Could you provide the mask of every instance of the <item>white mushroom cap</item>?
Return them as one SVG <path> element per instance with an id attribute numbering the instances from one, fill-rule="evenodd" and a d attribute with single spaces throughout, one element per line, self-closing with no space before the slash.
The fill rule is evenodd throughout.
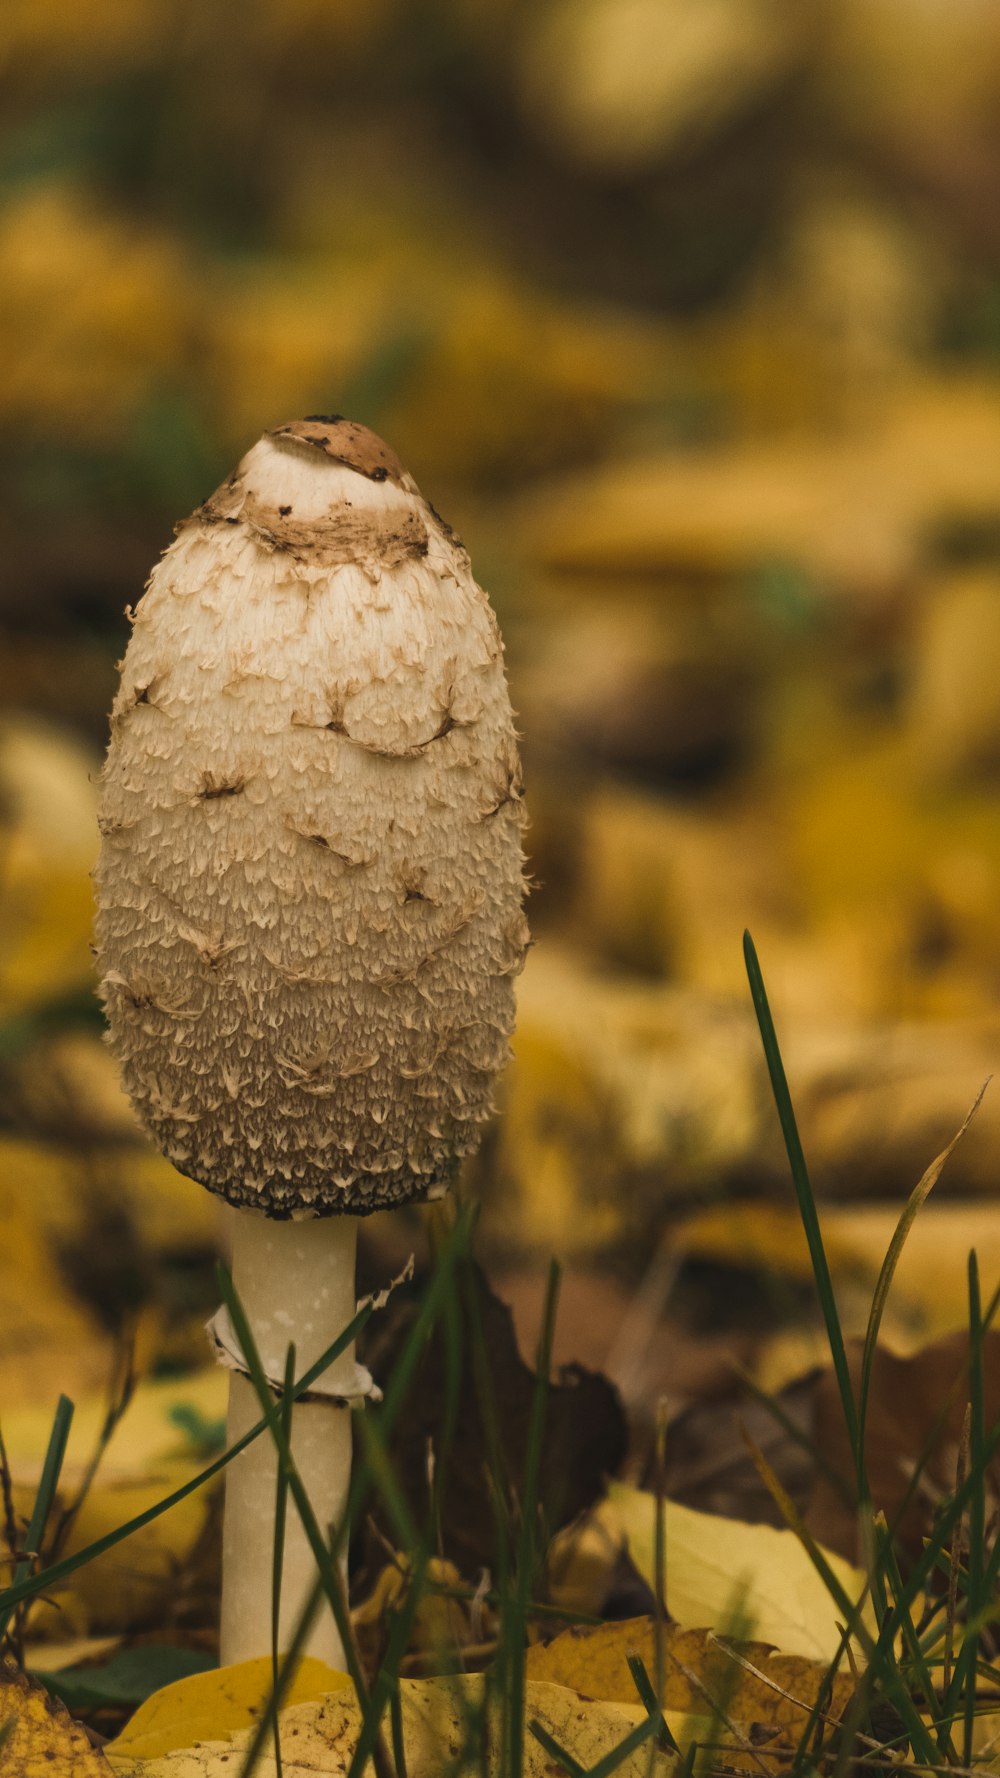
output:
<path id="1" fill-rule="evenodd" d="M 524 955 L 521 776 L 496 620 L 461 547 L 378 437 L 333 416 L 291 423 L 265 435 L 217 492 L 179 528 L 139 603 L 113 709 L 102 796 L 97 941 L 111 1039 L 129 1095 L 159 1146 L 180 1170 L 228 1199 L 279 1214 L 368 1210 L 442 1190 L 477 1140 L 514 1023 L 514 986 Z"/>

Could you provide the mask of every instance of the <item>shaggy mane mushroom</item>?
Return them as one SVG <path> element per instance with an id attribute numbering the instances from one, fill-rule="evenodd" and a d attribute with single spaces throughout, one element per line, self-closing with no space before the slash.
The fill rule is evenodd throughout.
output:
<path id="1" fill-rule="evenodd" d="M 525 954 L 520 770 L 497 623 L 462 548 L 381 438 L 340 416 L 312 416 L 268 431 L 215 493 L 179 527 L 139 602 L 114 704 L 102 790 L 97 945 L 110 1038 L 128 1094 L 156 1143 L 175 1166 L 232 1205 L 233 1274 L 271 1385 L 280 1390 L 289 1343 L 295 1342 L 299 1375 L 354 1318 L 356 1219 L 380 1207 L 442 1195 L 477 1142 L 514 1024 L 514 979 Z M 272 1642 L 270 1585 L 276 1454 L 262 1436 L 227 1471 L 221 1658 L 227 1663 L 267 1652 Z M 293 1415 L 293 1452 L 321 1524 L 340 1522 L 351 1468 L 348 1403 L 362 1403 L 372 1384 L 348 1350 Z M 316 1571 L 297 1513 L 287 1515 L 279 1639 L 284 1644 Z M 224 1312 L 212 1323 L 219 1354 L 231 1366 L 230 1443 L 260 1416 L 238 1343 Z M 331 1615 L 323 1615 L 310 1651 L 338 1666 L 344 1657 Z"/>

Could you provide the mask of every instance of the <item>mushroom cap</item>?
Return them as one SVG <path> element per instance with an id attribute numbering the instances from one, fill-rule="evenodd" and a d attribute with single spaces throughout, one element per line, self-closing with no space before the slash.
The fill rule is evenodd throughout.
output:
<path id="1" fill-rule="evenodd" d="M 275 1215 L 357 1213 L 442 1191 L 477 1142 L 514 1024 L 514 981 L 526 953 L 520 768 L 496 619 L 459 542 L 424 500 L 392 451 L 372 432 L 336 416 L 310 417 L 267 432 L 217 491 L 180 526 L 136 610 L 114 706 L 102 787 L 96 937 L 110 1037 L 129 1096 L 160 1148 L 180 1170 L 231 1201 Z"/>

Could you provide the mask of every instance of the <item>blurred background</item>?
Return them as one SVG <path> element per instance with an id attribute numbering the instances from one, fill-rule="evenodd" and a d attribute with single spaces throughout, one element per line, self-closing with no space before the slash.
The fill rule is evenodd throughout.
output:
<path id="1" fill-rule="evenodd" d="M 724 1324 L 785 1329 L 806 1275 L 741 963 L 744 925 L 757 941 L 817 1184 L 838 1227 L 845 1290 L 869 1273 L 903 1197 L 956 1128 L 1000 1054 L 1000 19 L 994 0 L 241 0 L 8 0 L 0 15 L 0 1213 L 0 1367 L 6 1401 L 100 1384 L 121 1326 L 142 1324 L 156 1366 L 200 1362 L 198 1318 L 213 1302 L 214 1205 L 144 1145 L 101 1045 L 88 948 L 97 773 L 126 617 L 175 521 L 206 496 L 265 427 L 306 412 L 343 411 L 382 432 L 465 541 L 501 618 L 525 747 L 536 944 L 523 979 L 517 1055 L 472 1183 L 482 1196 L 484 1253 L 529 1330 L 546 1253 L 567 1261 L 563 1354 L 605 1364 L 630 1393 L 698 1388 L 708 1337 Z M 970 1232 L 990 1241 L 1000 1115 L 993 1092 L 941 1181 Z M 946 1327 L 938 1232 L 925 1242 L 922 1280 L 895 1318 L 901 1346 Z M 374 1244 L 379 1265 L 413 1237 L 400 1220 Z M 655 1345 L 673 1315 L 668 1359 Z"/>

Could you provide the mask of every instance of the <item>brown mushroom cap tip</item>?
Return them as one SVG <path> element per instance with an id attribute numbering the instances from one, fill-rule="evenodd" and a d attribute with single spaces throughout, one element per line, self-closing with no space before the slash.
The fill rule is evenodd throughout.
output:
<path id="1" fill-rule="evenodd" d="M 265 433 L 264 437 L 280 443 L 286 442 L 322 453 L 332 460 L 374 481 L 391 481 L 400 486 L 406 485 L 408 479 L 403 465 L 396 453 L 370 428 L 341 416 L 335 415 L 314 415 L 281 424 Z"/>

